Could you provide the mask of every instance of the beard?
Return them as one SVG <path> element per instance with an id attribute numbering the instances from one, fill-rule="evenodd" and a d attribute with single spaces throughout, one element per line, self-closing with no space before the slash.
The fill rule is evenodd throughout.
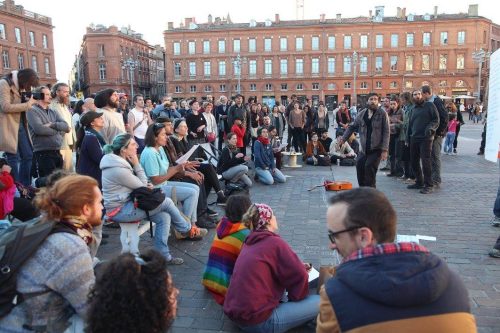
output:
<path id="1" fill-rule="evenodd" d="M 102 211 L 100 210 L 96 210 L 92 212 L 92 214 L 87 220 L 88 223 L 93 226 L 97 226 L 101 224 L 102 222 Z"/>
<path id="2" fill-rule="evenodd" d="M 368 107 L 370 110 L 375 111 L 378 109 L 378 105 L 374 103 L 373 104 L 369 104 Z"/>
<path id="3" fill-rule="evenodd" d="M 108 106 L 109 106 L 116 109 L 117 107 L 118 109 L 118 102 L 110 100 L 108 102 Z"/>
<path id="4" fill-rule="evenodd" d="M 418 99 L 420 100 L 415 100 L 415 104 L 420 105 L 422 105 L 424 103 L 424 99 Z"/>

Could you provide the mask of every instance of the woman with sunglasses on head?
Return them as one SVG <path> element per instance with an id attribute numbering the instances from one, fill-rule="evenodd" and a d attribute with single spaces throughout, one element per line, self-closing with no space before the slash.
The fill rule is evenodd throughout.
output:
<path id="1" fill-rule="evenodd" d="M 252 231 L 247 237 L 236 262 L 224 303 L 224 312 L 232 320 L 245 332 L 283 332 L 302 325 L 317 317 L 319 303 L 319 295 L 309 295 L 308 278 L 307 270 L 311 266 L 303 263 L 284 240 L 277 234 L 278 226 L 276 218 L 270 206 L 263 204 L 253 204 L 241 219 Z"/>

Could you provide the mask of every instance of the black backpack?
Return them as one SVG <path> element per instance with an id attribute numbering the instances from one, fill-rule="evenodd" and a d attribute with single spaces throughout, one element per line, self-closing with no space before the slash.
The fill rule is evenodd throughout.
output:
<path id="1" fill-rule="evenodd" d="M 149 211 L 156 209 L 165 199 L 165 195 L 160 188 L 155 188 L 151 189 L 147 187 L 141 187 L 132 191 L 130 195 L 134 203 L 135 207 L 145 211 L 148 219 L 150 223 L 150 233 L 153 238 L 153 228 L 152 221 L 149 215 Z"/>
<path id="2" fill-rule="evenodd" d="M 39 247 L 50 234 L 61 232 L 66 232 L 76 234 L 71 228 L 54 222 L 46 221 L 37 218 L 21 224 L 11 226 L 0 233 L 0 319 L 9 314 L 12 309 L 26 299 L 37 296 L 44 293 L 20 294 L 17 291 L 17 275 L 20 269 L 27 260 L 32 257 Z"/>

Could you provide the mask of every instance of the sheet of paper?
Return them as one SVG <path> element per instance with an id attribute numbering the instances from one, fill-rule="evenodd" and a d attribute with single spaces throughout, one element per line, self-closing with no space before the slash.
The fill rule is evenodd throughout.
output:
<path id="1" fill-rule="evenodd" d="M 405 235 L 397 234 L 396 239 L 396 241 L 397 243 L 402 242 L 410 242 L 419 243 L 421 239 L 422 240 L 431 241 L 436 241 L 437 238 L 432 236 L 418 235 Z"/>
<path id="2" fill-rule="evenodd" d="M 497 162 L 500 149 L 500 71 L 500 51 L 498 50 L 492 54 L 490 58 L 489 86 L 488 99 L 488 111 L 487 124 L 486 137 L 485 158 L 490 161 Z"/>
<path id="3" fill-rule="evenodd" d="M 310 282 L 318 278 L 319 278 L 319 271 L 317 270 L 313 267 L 312 267 L 308 274 L 309 274 L 308 282 Z"/>
<path id="4" fill-rule="evenodd" d="M 188 152 L 187 152 L 177 160 L 176 161 L 177 164 L 182 164 L 186 162 L 187 162 L 194 152 L 199 146 L 197 143 L 195 146 L 194 144 Z"/>

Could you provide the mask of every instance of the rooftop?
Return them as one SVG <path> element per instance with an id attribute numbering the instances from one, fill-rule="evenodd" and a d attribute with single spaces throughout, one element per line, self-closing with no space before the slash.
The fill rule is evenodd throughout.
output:
<path id="1" fill-rule="evenodd" d="M 0 1 L 0 11 L 2 11 L 19 16 L 37 21 L 41 23 L 46 23 L 44 24 L 52 25 L 51 18 L 37 13 L 26 10 L 24 8 L 22 5 L 16 5 L 13 0 L 6 0 L 4 1 Z"/>

